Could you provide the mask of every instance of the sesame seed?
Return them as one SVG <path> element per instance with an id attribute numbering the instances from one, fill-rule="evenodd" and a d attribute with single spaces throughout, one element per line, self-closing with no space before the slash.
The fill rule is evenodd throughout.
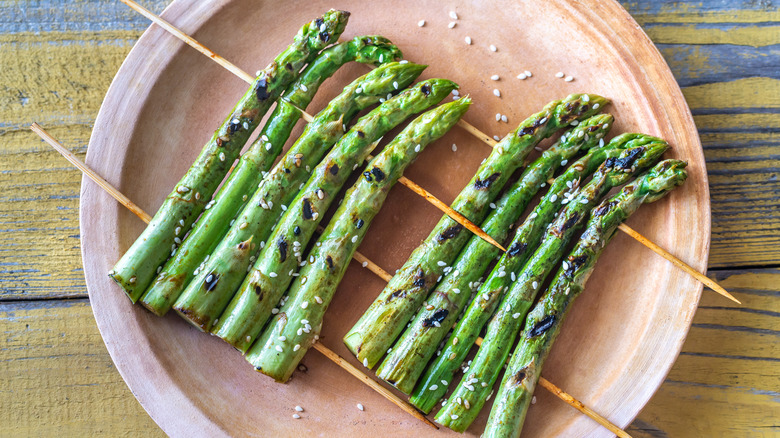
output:
<path id="1" fill-rule="evenodd" d="M 490 51 L 494 52 L 498 51 L 497 50 L 496 46 L 491 44 L 489 47 Z"/>
<path id="2" fill-rule="evenodd" d="M 451 414 L 451 416 L 450 416 L 452 420 L 456 420 L 460 417 L 456 414 Z"/>
<path id="3" fill-rule="evenodd" d="M 292 418 L 296 419 L 300 419 L 302 417 L 298 414 L 294 414 L 293 413 Z"/>
<path id="4" fill-rule="evenodd" d="M 500 76 L 498 75 L 493 75 L 489 78 L 494 81 L 498 81 L 500 78 Z"/>
<path id="5" fill-rule="evenodd" d="M 567 76 L 564 80 L 567 82 L 570 82 L 574 80 L 575 79 L 571 76 Z"/>
<path id="6" fill-rule="evenodd" d="M 182 218 L 179 222 L 179 223 L 181 226 L 185 226 L 185 222 Z"/>
<path id="7" fill-rule="evenodd" d="M 358 94 L 362 93 L 362 89 L 361 87 L 357 87 L 359 88 L 355 88 L 357 89 L 355 90 L 357 94 Z"/>
<path id="8" fill-rule="evenodd" d="M 500 121 L 501 117 L 501 114 L 500 113 L 496 113 L 495 117 L 496 121 Z"/>
<path id="9" fill-rule="evenodd" d="M 399 88 L 399 85 L 397 81 L 394 81 L 393 84 L 394 89 L 398 90 L 397 89 Z"/>
<path id="10" fill-rule="evenodd" d="M 300 88 L 305 92 L 309 91 L 308 90 L 307 86 L 303 84 L 300 84 Z"/>
<path id="11" fill-rule="evenodd" d="M 322 304 L 323 302 L 323 301 L 320 296 L 315 296 L 314 298 L 315 302 L 319 303 L 317 304 Z"/>
<path id="12" fill-rule="evenodd" d="M 368 362 L 367 358 L 364 358 L 362 362 L 364 367 L 368 368 Z"/>
<path id="13" fill-rule="evenodd" d="M 579 120 L 573 120 L 570 124 L 572 126 L 576 126 L 580 124 Z"/>
<path id="14" fill-rule="evenodd" d="M 562 78 L 564 77 L 564 73 L 559 71 L 559 72 L 555 74 L 555 77 L 558 78 Z"/>
<path id="15" fill-rule="evenodd" d="M 399 61 L 399 64 L 406 64 L 410 61 L 406 60 L 403 60 Z"/>
<path id="16" fill-rule="evenodd" d="M 430 311 L 434 309 L 434 306 L 429 304 L 429 305 L 426 306 L 426 310 Z"/>
<path id="17" fill-rule="evenodd" d="M 365 260 L 362 264 L 362 265 L 364 268 L 368 266 L 368 262 L 366 261 Z"/>
<path id="18" fill-rule="evenodd" d="M 601 106 L 597 103 L 594 103 L 592 107 L 593 107 L 594 110 L 599 108 Z"/>
<path id="19" fill-rule="evenodd" d="M 283 352 L 283 348 L 281 346 L 277 345 L 278 346 L 275 346 L 276 351 L 281 352 Z"/>
<path id="20" fill-rule="evenodd" d="M 501 95 L 500 90 L 496 89 L 495 90 L 494 88 L 493 93 L 496 97 L 500 97 Z"/>
<path id="21" fill-rule="evenodd" d="M 360 411 L 364 411 L 365 410 L 364 407 L 361 403 L 357 403 L 356 406 Z"/>
<path id="22" fill-rule="evenodd" d="M 589 201 L 588 200 L 583 198 L 582 200 L 581 198 L 579 202 L 582 204 L 587 204 Z"/>
<path id="23" fill-rule="evenodd" d="M 278 340 L 283 342 L 286 341 L 286 336 L 282 335 L 283 336 L 279 336 L 278 339 Z"/>
<path id="24" fill-rule="evenodd" d="M 513 281 L 513 283 L 516 279 L 516 274 L 513 272 L 511 272 L 510 275 L 511 281 Z"/>
<path id="25" fill-rule="evenodd" d="M 556 194 L 553 194 L 550 198 L 550 202 L 556 202 L 556 201 L 558 198 Z"/>
<path id="26" fill-rule="evenodd" d="M 537 281 L 533 281 L 532 284 L 532 288 L 535 289 L 538 287 L 538 283 Z"/>
<path id="27" fill-rule="evenodd" d="M 533 396 L 531 402 L 531 404 L 536 404 L 537 400 L 536 396 Z"/>
<path id="28" fill-rule="evenodd" d="M 518 319 L 521 315 L 521 313 L 515 313 L 512 315 L 513 319 Z"/>
<path id="29" fill-rule="evenodd" d="M 224 162 L 226 158 L 225 154 L 223 153 L 225 152 L 220 152 L 219 157 L 220 161 Z"/>
<path id="30" fill-rule="evenodd" d="M 434 391 L 438 389 L 438 385 L 434 384 L 429 387 L 429 390 Z"/>
<path id="31" fill-rule="evenodd" d="M 298 412 L 302 412 L 305 410 L 300 406 L 295 406 L 295 410 Z"/>
<path id="32" fill-rule="evenodd" d="M 419 144 L 415 146 L 414 150 L 415 152 L 419 152 L 421 148 L 421 144 L 420 146 Z"/>
<path id="33" fill-rule="evenodd" d="M 188 187 L 184 186 L 180 186 L 177 188 L 177 192 L 181 194 L 183 194 L 189 192 L 190 190 Z"/>
<path id="34" fill-rule="evenodd" d="M 297 351 L 301 348 L 300 344 L 295 344 L 294 348 L 293 346 L 293 351 Z"/>
<path id="35" fill-rule="evenodd" d="M 266 150 L 270 151 L 272 147 L 271 143 L 266 143 L 265 146 Z"/>
<path id="36" fill-rule="evenodd" d="M 485 382 L 481 382 L 481 386 L 483 387 L 487 387 L 489 385 Z"/>
<path id="37" fill-rule="evenodd" d="M 525 80 L 527 77 L 528 76 L 523 73 L 521 73 L 516 76 L 516 77 L 521 80 Z"/>
<path id="38" fill-rule="evenodd" d="M 442 262 L 441 260 L 437 262 L 437 265 L 441 267 L 448 265 L 443 261 Z"/>
<path id="39" fill-rule="evenodd" d="M 569 161 L 565 159 L 563 160 L 562 160 L 560 164 L 562 165 L 560 166 L 565 166 L 568 162 Z"/>
<path id="40" fill-rule="evenodd" d="M 302 309 L 306 309 L 307 308 L 309 303 L 308 301 L 305 301 L 301 303 L 300 306 Z"/>
<path id="41" fill-rule="evenodd" d="M 454 288 L 453 291 L 453 293 L 458 294 L 460 293 L 460 289 L 456 288 Z"/>
<path id="42" fill-rule="evenodd" d="M 605 143 L 603 139 L 603 138 L 599 140 L 599 147 L 603 147 Z"/>
<path id="43" fill-rule="evenodd" d="M 453 29 L 457 24 L 458 23 L 453 21 L 448 24 L 448 28 L 451 29 Z"/>
<path id="44" fill-rule="evenodd" d="M 423 27 L 426 23 L 426 21 L 425 20 L 421 20 L 418 22 L 418 26 L 421 27 Z"/>
<path id="45" fill-rule="evenodd" d="M 452 150 L 453 152 L 457 151 L 457 146 L 454 142 L 452 145 Z"/>
<path id="46" fill-rule="evenodd" d="M 525 69 L 524 74 L 528 77 L 532 77 L 532 73 L 530 71 L 526 70 Z"/>
<path id="47" fill-rule="evenodd" d="M 494 140 L 499 141 L 500 139 L 501 138 L 497 135 L 494 135 L 493 138 Z M 483 162 L 484 164 L 484 161 Z"/>
<path id="48" fill-rule="evenodd" d="M 271 278 L 273 278 L 277 277 L 277 274 L 274 272 L 272 272 L 268 274 Z"/>
<path id="49" fill-rule="evenodd" d="M 449 16 L 454 20 L 458 20 L 458 16 L 456 12 L 454 11 L 450 11 Z"/>
<path id="50" fill-rule="evenodd" d="M 358 236 L 356 235 L 354 236 L 353 236 L 351 240 L 352 242 L 353 243 L 357 243 L 358 239 Z"/>
<path id="51" fill-rule="evenodd" d="M 472 39 L 468 36 L 466 36 L 465 39 L 466 44 L 471 45 L 472 43 Z"/>
<path id="52" fill-rule="evenodd" d="M 508 119 L 506 115 L 502 115 L 501 117 L 501 121 L 505 123 L 509 122 L 508 121 Z"/>

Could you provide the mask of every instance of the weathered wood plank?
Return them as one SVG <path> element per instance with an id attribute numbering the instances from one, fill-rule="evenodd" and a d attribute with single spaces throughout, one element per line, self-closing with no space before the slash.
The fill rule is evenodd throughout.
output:
<path id="1" fill-rule="evenodd" d="M 11 303 L 0 303 L 0 332 L 5 340 L 0 346 L 0 410 L 1 436 L 162 436 L 162 433 L 134 398 L 114 367 L 95 325 L 90 306 L 86 299 Z"/>
<path id="2" fill-rule="evenodd" d="M 745 304 L 739 306 L 714 294 L 705 291 L 681 354 L 663 385 L 628 431 L 637 437 L 711 436 L 716 437 L 749 436 L 763 437 L 776 436 L 780 431 L 775 421 L 780 411 L 777 398 L 780 394 L 780 361 L 777 357 L 777 346 L 780 324 L 780 269 L 718 271 L 715 278 Z"/>

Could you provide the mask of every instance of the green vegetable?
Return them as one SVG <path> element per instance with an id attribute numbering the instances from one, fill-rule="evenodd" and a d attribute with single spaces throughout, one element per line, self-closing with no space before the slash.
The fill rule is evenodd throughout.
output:
<path id="1" fill-rule="evenodd" d="M 288 87 L 252 146 L 242 155 L 238 163 L 214 198 L 214 205 L 203 213 L 174 256 L 168 260 L 150 287 L 140 299 L 140 303 L 159 316 L 165 315 L 193 277 L 193 273 L 206 256 L 214 250 L 229 228 L 229 223 L 245 205 L 248 198 L 254 192 L 264 173 L 270 169 L 283 147 L 296 123 L 302 117 L 299 108 L 306 109 L 323 81 L 334 74 L 342 65 L 352 60 L 377 66 L 401 57 L 401 51 L 388 40 L 380 36 L 360 36 L 328 48 L 321 52 L 314 61 L 305 68 L 298 79 Z"/>
<path id="2" fill-rule="evenodd" d="M 472 236 L 451 267 L 445 268 L 445 277 L 428 296 L 425 304 L 386 357 L 377 371 L 379 377 L 405 393 L 410 393 L 439 345 L 458 318 L 471 295 L 472 285 L 478 282 L 492 260 L 499 256 L 499 250 L 476 236 Z M 599 144 L 613 122 L 613 117 L 607 114 L 594 116 L 581 123 L 527 168 L 519 180 L 503 195 L 482 225 L 482 229 L 499 241 L 505 240 L 512 227 L 542 184 L 552 177 L 559 167 L 577 155 L 580 150 L 587 150 Z M 447 388 L 441 382 L 437 381 L 429 386 Z"/>
<path id="3" fill-rule="evenodd" d="M 352 256 L 366 234 L 371 222 L 382 206 L 390 189 L 400 177 L 405 169 L 428 144 L 445 134 L 460 118 L 471 104 L 470 99 L 464 98 L 429 111 L 413 121 L 375 158 L 370 161 L 358 182 L 351 188 L 326 229 L 310 253 L 310 262 L 301 269 L 300 276 L 293 281 L 285 304 L 247 354 L 247 359 L 260 371 L 279 381 L 286 381 L 311 345 L 318 340 L 324 314 L 346 270 Z"/>
<path id="4" fill-rule="evenodd" d="M 349 16 L 348 12 L 331 10 L 318 19 L 303 26 L 295 37 L 294 43 L 279 55 L 269 66 L 262 70 L 249 89 L 203 149 L 191 167 L 163 203 L 143 233 L 117 263 L 109 274 L 125 291 L 132 301 L 136 302 L 153 280 L 157 270 L 169 256 L 174 256 L 178 248 L 176 240 L 182 238 L 191 225 L 203 210 L 228 171 L 251 134 L 269 108 L 291 82 L 296 79 L 301 68 L 313 59 L 331 40 L 336 41 L 343 31 Z"/>
<path id="5" fill-rule="evenodd" d="M 674 160 L 665 160 L 627 186 L 617 194 L 594 209 L 586 229 L 575 248 L 562 263 L 551 285 L 527 317 L 520 340 L 504 376 L 489 418 L 483 437 L 519 437 L 524 419 L 543 365 L 555 340 L 560 332 L 561 325 L 572 302 L 582 292 L 599 256 L 620 225 L 643 204 L 658 200 L 686 179 L 685 162 Z"/>
<path id="6" fill-rule="evenodd" d="M 372 368 L 386 352 L 443 273 L 445 266 L 450 265 L 471 236 L 460 224 L 445 215 L 426 239 L 412 254 L 408 260 L 344 338 L 344 342 L 357 358 Z M 561 101 L 555 101 L 549 104 L 540 112 L 527 119 L 515 130 L 498 143 L 492 152 L 479 168 L 475 176 L 453 202 L 452 207 L 473 222 L 480 223 L 487 214 L 488 204 L 494 200 L 513 172 L 521 166 L 524 159 L 538 142 L 571 123 L 576 123 L 595 114 L 598 108 L 606 104 L 607 100 L 597 95 L 572 95 Z"/>
<path id="7" fill-rule="evenodd" d="M 436 421 L 456 431 L 465 431 L 481 410 L 509 353 L 508 346 L 512 345 L 522 322 L 522 318 L 531 306 L 542 283 L 561 257 L 569 242 L 582 223 L 588 211 L 612 188 L 623 184 L 633 175 L 655 163 L 668 147 L 666 142 L 659 140 L 647 144 L 623 150 L 618 158 L 608 158 L 595 173 L 592 180 L 573 196 L 546 230 L 538 248 L 521 270 L 490 321 L 481 346 L 467 371 L 447 403 L 436 415 Z M 483 298 L 479 290 L 477 299 Z"/>
<path id="8" fill-rule="evenodd" d="M 189 321 L 202 330 L 209 330 L 246 275 L 247 269 L 262 248 L 274 224 L 310 176 L 312 167 L 318 165 L 331 146 L 342 137 L 346 123 L 359 111 L 385 98 L 388 94 L 396 91 L 396 86 L 409 85 L 426 67 L 415 64 L 388 63 L 370 72 L 352 83 L 309 123 L 301 136 L 269 174 L 265 175 L 260 185 L 237 218 L 226 236 L 211 255 L 196 272 L 195 277 L 175 303 L 174 308 Z"/>

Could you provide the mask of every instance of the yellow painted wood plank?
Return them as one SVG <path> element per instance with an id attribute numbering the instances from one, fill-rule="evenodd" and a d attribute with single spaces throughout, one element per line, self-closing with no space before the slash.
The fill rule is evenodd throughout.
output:
<path id="1" fill-rule="evenodd" d="M 730 438 L 737 437 L 768 438 L 777 437 L 779 432 L 776 420 L 780 415 L 780 406 L 776 401 L 777 393 L 757 394 L 749 390 L 733 389 L 725 390 L 719 387 L 668 383 L 663 385 L 651 402 L 643 411 L 627 431 L 636 438 L 679 437 L 693 437 Z"/>
<path id="2" fill-rule="evenodd" d="M 620 2 L 640 24 L 657 23 L 758 23 L 780 22 L 780 12 L 767 1 L 762 8 L 758 2 L 755 7 L 746 7 L 742 9 L 728 10 L 701 11 L 702 2 L 674 2 L 662 7 L 657 11 L 648 11 L 642 8 L 638 2 Z"/>
<path id="3" fill-rule="evenodd" d="M 700 114 L 694 115 L 694 120 L 698 129 L 702 132 L 706 132 L 732 130 L 754 130 L 758 129 L 771 130 L 776 130 L 780 129 L 780 116 L 775 113 L 748 113 L 746 114 Z"/>
<path id="4" fill-rule="evenodd" d="M 3 35 L 0 39 L 0 66 L 0 85 L 0 120 L 7 126 L 27 125 L 36 120 L 44 124 L 68 122 L 82 123 L 94 120 L 105 93 L 117 70 L 129 51 L 138 33 L 134 32 L 51 32 L 39 35 L 25 33 L 10 35 Z"/>
<path id="5" fill-rule="evenodd" d="M 3 426 L 0 436 L 164 436 L 159 429 L 134 398 L 113 365 L 98 332 L 87 300 L 69 300 L 65 301 L 44 301 L 29 303 L 0 303 L 0 332 L 5 340 L 0 345 L 0 421 Z"/>
<path id="6" fill-rule="evenodd" d="M 726 44 L 757 47 L 769 46 L 780 43 L 780 26 L 726 26 L 719 28 L 705 27 L 697 25 L 687 24 L 663 25 L 651 25 L 645 23 L 644 30 L 655 44 Z"/>
<path id="7" fill-rule="evenodd" d="M 684 95 L 691 109 L 717 109 L 740 108 L 759 109 L 780 108 L 780 80 L 761 77 L 755 77 L 726 82 L 713 83 L 682 88 Z"/>

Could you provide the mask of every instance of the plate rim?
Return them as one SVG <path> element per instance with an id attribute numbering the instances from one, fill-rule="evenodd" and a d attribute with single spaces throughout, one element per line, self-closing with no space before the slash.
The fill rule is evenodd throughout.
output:
<path id="1" fill-rule="evenodd" d="M 101 336 L 116 367 L 128 387 L 144 409 L 167 435 L 183 429 L 174 425 L 184 420 L 189 428 L 195 427 L 209 435 L 228 435 L 228 431 L 223 429 L 196 405 L 192 403 L 176 385 L 177 391 L 161 399 L 158 394 L 151 394 L 147 385 L 136 380 L 130 370 L 131 364 L 122 357 L 121 340 L 107 339 L 105 329 L 111 322 L 100 315 L 96 306 L 91 305 Z M 658 49 L 631 15 L 615 0 L 579 0 L 574 2 L 582 8 L 592 7 L 616 13 L 610 20 L 626 20 L 625 27 L 632 33 L 620 36 L 621 39 L 641 44 L 640 48 L 653 58 L 644 67 L 653 68 L 648 74 L 655 78 L 654 89 L 668 93 L 668 99 L 683 105 L 678 118 L 669 117 L 669 123 L 673 123 L 680 128 L 681 137 L 693 142 L 691 152 L 697 154 L 702 163 L 706 163 L 699 135 L 694 122 L 692 113 L 670 68 Z M 153 23 L 144 31 L 125 58 L 112 81 L 97 116 L 90 140 L 85 161 L 90 167 L 96 164 L 97 147 L 91 147 L 104 136 L 103 127 L 113 114 L 105 108 L 114 108 L 121 98 L 123 77 L 132 72 L 135 57 L 144 56 L 143 51 L 150 48 L 161 50 L 161 44 L 175 52 L 190 49 Z M 210 2 L 200 2 L 196 0 L 173 0 L 160 15 L 185 31 L 189 28 L 200 28 L 233 0 L 214 0 Z M 690 300 L 691 306 L 683 316 L 686 329 L 673 348 L 675 354 L 663 372 L 656 374 L 658 381 L 651 384 L 653 388 L 642 401 L 643 408 L 658 390 L 673 366 L 690 331 L 691 323 L 704 287 L 698 282 L 695 289 L 689 292 L 694 299 Z M 708 176 L 705 171 L 703 191 L 701 195 L 704 237 L 701 252 L 693 266 L 700 271 L 707 266 L 711 241 L 711 214 Z M 80 247 L 83 262 L 87 258 L 85 240 L 88 233 L 85 227 L 91 212 L 89 206 L 80 201 L 79 217 Z M 83 175 L 80 192 L 80 200 L 91 199 L 92 191 L 100 190 L 87 177 Z M 168 409 L 171 403 L 185 404 L 201 415 L 181 417 Z M 97 294 L 90 286 L 89 278 L 94 275 L 84 262 L 84 273 L 90 302 L 94 304 Z M 163 71 L 176 56 L 170 56 L 155 69 L 158 73 Z M 618 424 L 623 428 L 631 423 L 641 411 L 640 408 L 634 415 Z M 110 181 L 112 175 L 101 175 Z M 152 355 L 152 350 L 145 346 Z"/>

